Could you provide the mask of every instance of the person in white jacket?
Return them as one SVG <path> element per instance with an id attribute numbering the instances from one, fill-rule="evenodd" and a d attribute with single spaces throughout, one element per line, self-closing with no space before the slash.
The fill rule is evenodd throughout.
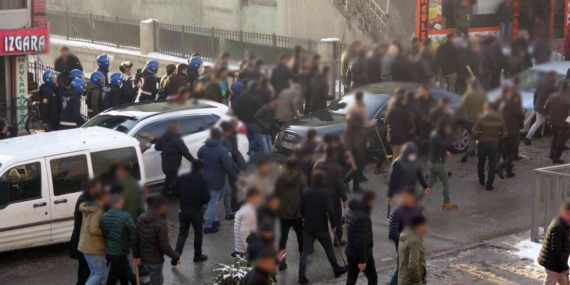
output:
<path id="1" fill-rule="evenodd" d="M 259 205 L 261 200 L 261 196 L 259 190 L 252 188 L 248 190 L 246 197 L 246 202 L 235 215 L 234 226 L 235 252 L 231 255 L 235 257 L 236 255 L 245 256 L 247 245 L 246 239 L 252 231 L 255 231 L 257 227 L 257 219 L 256 210 Z"/>

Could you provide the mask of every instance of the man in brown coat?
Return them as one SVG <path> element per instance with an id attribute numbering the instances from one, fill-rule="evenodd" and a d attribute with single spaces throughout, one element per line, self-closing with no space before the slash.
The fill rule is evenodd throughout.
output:
<path id="1" fill-rule="evenodd" d="M 569 137 L 568 123 L 566 121 L 569 115 L 570 105 L 569 86 L 567 81 L 561 81 L 558 86 L 558 92 L 547 100 L 544 108 L 548 115 L 549 121 L 551 125 L 553 138 L 552 140 L 550 152 L 550 157 L 555 164 L 561 164 L 565 162 L 560 158 L 565 148 L 565 144 Z"/>

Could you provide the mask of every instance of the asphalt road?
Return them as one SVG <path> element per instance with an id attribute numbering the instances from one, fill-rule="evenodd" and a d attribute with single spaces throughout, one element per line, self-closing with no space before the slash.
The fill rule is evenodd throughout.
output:
<path id="1" fill-rule="evenodd" d="M 447 212 L 441 210 L 442 192 L 440 185 L 434 187 L 431 194 L 424 199 L 425 213 L 430 223 L 429 235 L 425 238 L 428 255 L 458 248 L 485 240 L 528 230 L 530 225 L 530 218 L 533 169 L 550 165 L 547 158 L 549 139 L 535 140 L 533 147 L 528 147 L 521 144 L 521 152 L 526 158 L 516 163 L 515 178 L 503 180 L 497 178 L 494 191 L 485 191 L 478 183 L 476 168 L 476 158 L 471 158 L 465 165 L 458 162 L 459 156 L 452 157 L 447 166 L 452 173 L 451 182 L 451 202 L 458 204 L 459 210 Z M 0 254 L 0 279 L 3 285 L 22 284 L 75 284 L 76 261 L 68 259 L 68 244 L 57 245 Z M 171 267 L 167 261 L 164 268 L 165 284 L 203 283 L 210 281 L 218 263 L 232 263 L 230 253 L 233 252 L 233 222 L 224 221 L 218 234 L 204 236 L 204 252 L 211 258 L 204 264 L 192 264 L 192 232 L 187 242 L 183 257 L 185 263 L 175 268 Z M 378 204 L 373 214 L 374 232 L 374 255 L 378 269 L 394 266 L 396 254 L 393 243 L 388 240 L 386 188 L 386 179 L 383 174 L 375 175 L 371 167 L 367 167 L 366 175 L 371 180 L 364 186 L 379 193 Z M 315 283 L 322 283 L 334 279 L 331 268 L 320 245 L 316 245 L 314 254 L 310 256 L 307 274 L 308 278 Z M 279 284 L 296 284 L 299 257 L 295 235 L 292 231 L 289 238 L 288 259 L 289 269 L 278 274 Z M 170 218 L 170 230 L 171 244 L 174 245 L 178 231 L 174 212 Z M 337 251 L 337 261 L 342 262 Z M 223 214 L 222 206 L 219 213 Z M 565 156 L 570 157 L 568 151 Z"/>

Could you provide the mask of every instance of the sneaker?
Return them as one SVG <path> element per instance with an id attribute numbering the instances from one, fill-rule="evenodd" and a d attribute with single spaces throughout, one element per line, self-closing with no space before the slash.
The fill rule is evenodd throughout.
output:
<path id="1" fill-rule="evenodd" d="M 215 221 L 212 223 L 213 227 L 220 227 L 221 226 L 221 222 L 219 221 Z"/>
<path id="2" fill-rule="evenodd" d="M 553 164 L 561 164 L 565 163 L 565 161 L 560 159 L 553 159 Z"/>
<path id="3" fill-rule="evenodd" d="M 494 187 L 492 186 L 486 186 L 486 189 L 484 190 L 490 191 L 494 189 Z"/>
<path id="4" fill-rule="evenodd" d="M 299 277 L 299 279 L 298 283 L 302 285 L 305 285 L 309 283 L 309 280 L 305 277 Z"/>
<path id="5" fill-rule="evenodd" d="M 515 174 L 511 172 L 506 174 L 506 178 L 510 178 L 515 177 Z"/>
<path id="6" fill-rule="evenodd" d="M 334 272 L 335 278 L 338 278 L 343 275 L 347 272 L 347 270 L 346 266 L 341 266 L 343 267 L 340 267 Z"/>
<path id="7" fill-rule="evenodd" d="M 442 210 L 454 210 L 458 209 L 458 206 L 450 203 L 445 203 L 444 205 L 443 203 Z"/>
<path id="8" fill-rule="evenodd" d="M 504 176 L 504 167 L 503 165 L 499 165 L 497 170 L 496 175 L 498 176 L 502 179 L 506 178 Z"/>
<path id="9" fill-rule="evenodd" d="M 178 260 L 172 259 L 171 260 L 171 265 L 173 266 L 177 266 L 178 264 Z M 179 256 L 180 256 L 180 253 L 176 252 Z"/>
<path id="10" fill-rule="evenodd" d="M 235 219 L 235 215 L 233 214 L 229 214 L 225 216 L 225 220 L 233 220 Z"/>
<path id="11" fill-rule="evenodd" d="M 524 141 L 525 145 L 529 146 L 533 144 L 531 142 L 530 139 L 526 138 L 525 138 Z"/>
<path id="12" fill-rule="evenodd" d="M 341 247 L 346 245 L 346 241 L 341 240 L 340 243 L 340 247 Z M 334 247 L 339 247 L 339 244 L 335 242 Z"/>
<path id="13" fill-rule="evenodd" d="M 279 266 L 279 271 L 283 271 L 287 269 L 288 267 L 287 263 L 284 261 L 280 263 Z"/>
<path id="14" fill-rule="evenodd" d="M 196 256 L 193 258 L 193 262 L 196 263 L 206 261 L 208 258 L 208 256 L 203 254 L 199 256 Z"/>
<path id="15" fill-rule="evenodd" d="M 217 228 L 214 226 L 210 227 L 212 228 L 204 228 L 204 234 L 218 233 L 217 232 L 219 231 L 218 228 Z"/>

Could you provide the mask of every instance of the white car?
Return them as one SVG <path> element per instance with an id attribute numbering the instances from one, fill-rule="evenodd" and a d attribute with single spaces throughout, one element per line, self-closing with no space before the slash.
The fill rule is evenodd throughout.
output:
<path id="1" fill-rule="evenodd" d="M 527 133 L 535 119 L 534 108 L 534 94 L 538 86 L 547 79 L 548 72 L 554 71 L 558 74 L 559 80 L 564 79 L 570 66 L 570 62 L 566 61 L 562 61 L 560 62 L 554 62 L 538 65 L 526 70 L 519 74 L 521 92 L 523 109 L 525 116 L 525 121 L 524 128 L 520 131 Z M 496 100 L 500 95 L 500 88 L 488 92 L 488 99 L 492 101 Z"/>
<path id="2" fill-rule="evenodd" d="M 129 104 L 109 109 L 93 118 L 83 125 L 82 128 L 97 126 L 114 129 L 121 125 L 129 129 L 128 135 L 138 139 L 142 148 L 149 141 L 141 136 L 145 132 L 144 136 L 160 137 L 166 131 L 168 122 L 173 120 L 180 121 L 181 135 L 191 154 L 196 157 L 199 149 L 210 135 L 209 129 L 214 126 L 218 126 L 221 122 L 230 120 L 228 114 L 229 108 L 225 105 L 210 101 L 202 100 L 190 100 L 185 102 L 171 101 L 151 101 Z M 147 186 L 154 189 L 164 183 L 165 176 L 161 166 L 161 152 L 155 150 L 154 146 L 143 153 Z M 238 135 L 238 148 L 247 161 L 248 140 L 245 134 L 245 126 L 240 126 L 240 131 Z M 183 158 L 179 174 L 190 172 L 190 163 Z"/>

